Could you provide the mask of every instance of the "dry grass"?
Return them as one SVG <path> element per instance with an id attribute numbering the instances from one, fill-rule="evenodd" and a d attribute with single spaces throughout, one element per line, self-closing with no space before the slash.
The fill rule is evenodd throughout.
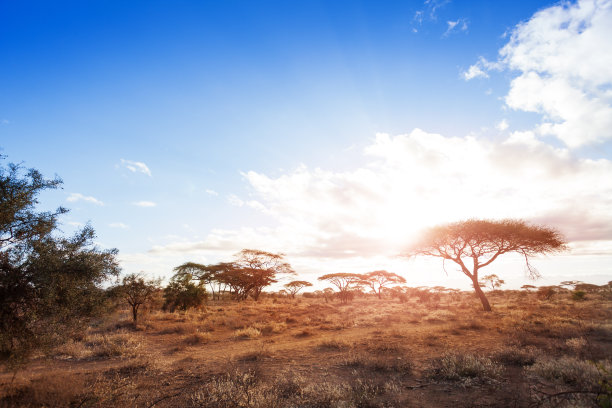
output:
<path id="1" fill-rule="evenodd" d="M 492 297 L 493 313 L 482 313 L 477 299 L 467 294 L 442 298 L 434 304 L 411 298 L 402 303 L 395 299 L 358 298 L 349 305 L 317 299 L 302 299 L 298 302 L 287 299 L 211 304 L 206 312 L 174 313 L 152 312 L 135 328 L 123 312 L 88 329 L 85 335 L 52 351 L 53 361 L 41 357 L 11 385 L 11 373 L 0 373 L 0 407 L 27 406 L 141 406 L 172 407 L 192 406 L 215 407 L 315 407 L 498 406 L 500 400 L 514 406 L 543 405 L 593 406 L 606 395 L 602 387 L 611 375 L 609 359 L 612 334 L 612 310 L 609 300 L 592 298 L 575 303 L 566 296 L 556 295 L 550 300 L 538 300 L 534 294 L 499 292 Z M 566 401 L 548 394 L 568 391 L 574 399 Z M 154 354 L 155 365 L 143 358 Z"/>

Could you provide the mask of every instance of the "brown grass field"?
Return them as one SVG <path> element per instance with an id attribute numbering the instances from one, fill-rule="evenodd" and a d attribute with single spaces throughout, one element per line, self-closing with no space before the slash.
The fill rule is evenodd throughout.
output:
<path id="1" fill-rule="evenodd" d="M 88 328 L 85 335 L 34 360 L 14 376 L 9 372 L 0 372 L 0 407 L 95 407 L 455 407 L 610 406 L 612 363 L 612 302 L 596 293 L 581 301 L 572 300 L 570 294 L 562 293 L 549 300 L 539 300 L 533 292 L 501 291 L 489 295 L 495 310 L 485 314 L 472 292 L 423 303 L 414 298 L 402 303 L 395 299 L 363 296 L 346 305 L 317 298 L 265 298 L 257 302 L 210 301 L 205 309 L 183 313 L 147 312 L 135 328 L 126 309 Z"/>

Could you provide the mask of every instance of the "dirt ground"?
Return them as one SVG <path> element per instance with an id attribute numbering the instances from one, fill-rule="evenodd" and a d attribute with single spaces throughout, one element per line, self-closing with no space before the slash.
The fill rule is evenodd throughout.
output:
<path id="1" fill-rule="evenodd" d="M 602 294 L 588 295 L 586 300 L 573 300 L 569 294 L 559 294 L 548 300 L 539 300 L 533 292 L 501 291 L 490 294 L 493 312 L 481 312 L 479 302 L 469 292 L 426 302 L 410 299 L 403 303 L 391 298 L 361 297 L 347 304 L 303 297 L 240 302 L 225 301 L 209 302 L 204 310 L 181 313 L 148 312 L 135 327 L 124 310 L 88 328 L 85 334 L 43 356 L 39 356 L 18 373 L 0 372 L 0 407 L 28 406 L 121 407 L 450 407 L 609 406 L 612 390 L 612 302 Z"/>

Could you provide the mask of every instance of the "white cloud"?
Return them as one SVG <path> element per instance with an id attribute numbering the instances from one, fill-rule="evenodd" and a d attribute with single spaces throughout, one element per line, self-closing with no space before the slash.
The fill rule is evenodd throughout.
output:
<path id="1" fill-rule="evenodd" d="M 244 174 L 257 200 L 246 201 L 230 195 L 233 205 L 257 207 L 253 202 L 259 203 L 274 222 L 274 226 L 266 228 L 243 228 L 239 230 L 215 230 L 202 240 L 190 242 L 184 241 L 155 246 L 152 250 L 155 255 L 197 254 L 211 256 L 228 256 L 242 248 L 255 247 L 285 252 L 296 262 L 311 266 L 322 259 L 350 262 L 358 260 L 363 264 L 381 262 L 399 253 L 409 239 L 423 227 L 466 218 L 523 218 L 556 226 L 575 243 L 594 243 L 601 252 L 602 242 L 612 243 L 612 215 L 608 209 L 612 198 L 612 162 L 608 160 L 592 160 L 575 158 L 568 149 L 554 148 L 538 140 L 532 132 L 514 132 L 503 144 L 470 137 L 446 137 L 416 129 L 409 134 L 394 136 L 380 133 L 364 151 L 365 164 L 344 172 L 338 172 L 303 166 L 277 177 L 251 171 Z"/>
<path id="2" fill-rule="evenodd" d="M 129 227 L 129 226 L 123 223 L 119 222 L 114 222 L 109 224 L 109 225 L 111 228 L 128 229 Z"/>
<path id="3" fill-rule="evenodd" d="M 509 125 L 506 119 L 502 119 L 499 123 L 496 124 L 496 129 L 503 132 L 509 128 Z"/>
<path id="4" fill-rule="evenodd" d="M 68 225 L 79 228 L 84 226 L 84 224 L 80 222 L 70 221 L 66 223 L 68 224 Z"/>
<path id="5" fill-rule="evenodd" d="M 150 177 L 152 176 L 151 172 L 149 168 L 145 163 L 141 162 L 126 160 L 122 158 L 121 160 L 121 164 L 126 168 L 132 172 L 137 172 L 145 174 L 149 176 Z"/>
<path id="6" fill-rule="evenodd" d="M 132 204 L 136 206 L 143 207 L 154 207 L 158 205 L 154 202 L 150 201 L 139 201 L 137 202 L 133 202 Z"/>
<path id="7" fill-rule="evenodd" d="M 472 79 L 481 77 L 484 78 L 489 78 L 489 77 L 488 73 L 483 70 L 482 68 L 477 65 L 471 65 L 468 70 L 463 72 L 462 74 L 463 78 L 467 81 Z"/>
<path id="8" fill-rule="evenodd" d="M 205 192 L 210 195 L 213 196 L 217 196 L 219 195 L 218 192 L 215 191 L 211 189 L 206 189 Z"/>
<path id="9" fill-rule="evenodd" d="M 542 120 L 533 131 L 539 136 L 554 136 L 571 148 L 598 143 L 612 139 L 612 35 L 612 0 L 581 0 L 575 3 L 563 3 L 539 11 L 527 21 L 518 25 L 511 31 L 509 41 L 500 51 L 499 61 L 491 65 L 483 57 L 464 74 L 465 79 L 484 77 L 489 69 L 502 68 L 519 73 L 511 82 L 509 91 L 505 98 L 506 105 L 513 109 L 542 114 Z"/>
<path id="10" fill-rule="evenodd" d="M 497 62 L 493 62 L 489 61 L 483 57 L 479 57 L 478 61 L 474 64 L 469 67 L 468 70 L 463 72 L 462 76 L 464 80 L 468 81 L 475 78 L 489 78 L 488 71 L 500 70 L 504 67 L 501 63 Z"/>
<path id="11" fill-rule="evenodd" d="M 447 29 L 443 35 L 443 36 L 447 36 L 453 33 L 458 32 L 466 32 L 468 28 L 468 23 L 466 19 L 461 19 L 461 18 L 454 21 L 447 21 Z"/>
<path id="12" fill-rule="evenodd" d="M 69 202 L 72 202 L 83 201 L 97 205 L 102 206 L 105 204 L 101 201 L 92 196 L 86 196 L 82 194 L 78 193 L 72 193 L 65 199 Z"/>

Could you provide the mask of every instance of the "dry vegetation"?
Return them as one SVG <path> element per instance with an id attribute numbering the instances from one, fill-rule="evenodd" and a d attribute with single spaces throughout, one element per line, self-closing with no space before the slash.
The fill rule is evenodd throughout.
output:
<path id="1" fill-rule="evenodd" d="M 610 406 L 612 366 L 612 326 L 610 300 L 599 294 L 575 301 L 569 293 L 557 294 L 549 299 L 539 299 L 535 293 L 499 291 L 490 295 L 494 310 L 484 314 L 478 301 L 471 293 L 444 295 L 432 302 L 370 297 L 361 297 L 346 305 L 314 298 L 280 299 L 263 298 L 258 302 L 211 302 L 204 310 L 179 313 L 148 312 L 134 328 L 126 310 L 88 328 L 86 334 L 38 358 L 14 377 L 9 371 L 0 374 L 0 406 L 159 407 L 327 407 L 546 406 Z"/>

